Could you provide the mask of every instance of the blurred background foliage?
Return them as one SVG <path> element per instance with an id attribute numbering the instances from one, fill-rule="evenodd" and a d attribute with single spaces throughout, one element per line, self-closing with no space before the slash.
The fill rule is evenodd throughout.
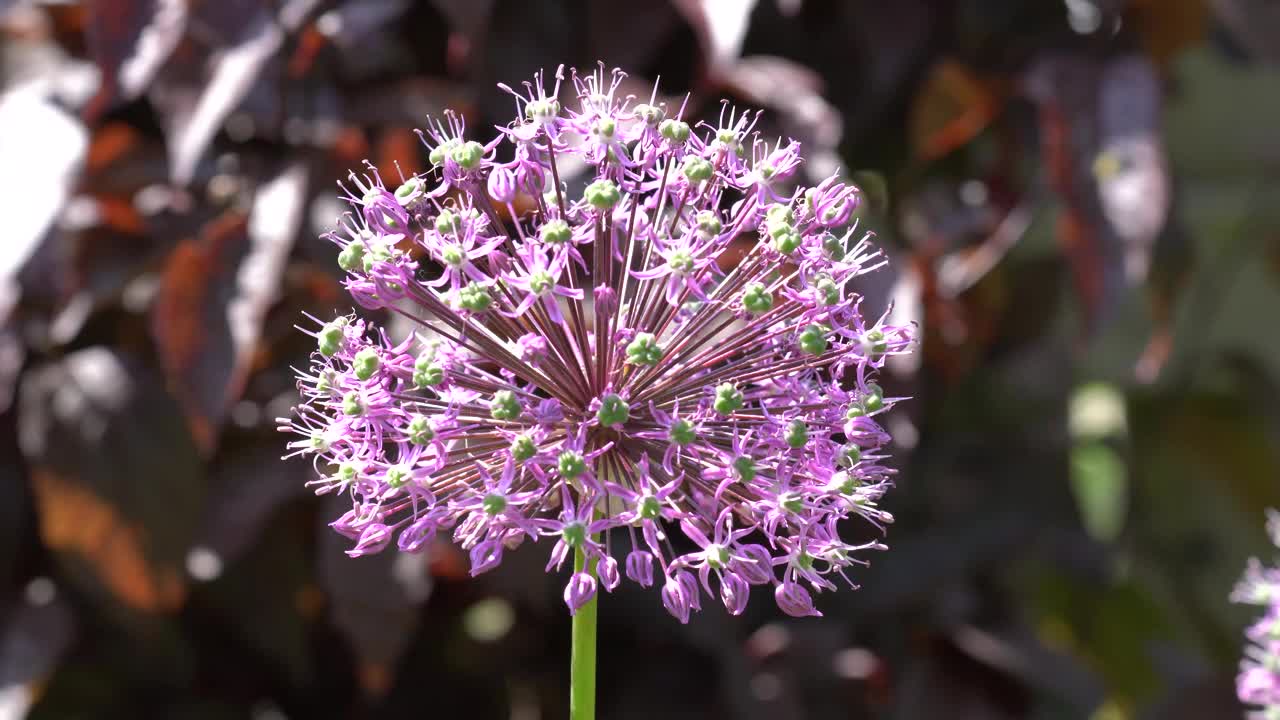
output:
<path id="1" fill-rule="evenodd" d="M 669 103 L 688 93 L 693 116 L 715 117 L 721 98 L 765 110 L 764 132 L 803 141 L 811 180 L 837 169 L 865 190 L 861 216 L 894 261 L 860 288 L 868 309 L 920 324 L 920 351 L 884 379 L 890 392 L 914 398 L 892 421 L 901 480 L 891 498 L 890 551 L 857 578 L 862 590 L 821 597 L 822 620 L 784 620 L 764 598 L 736 620 L 713 608 L 683 627 L 664 614 L 655 594 L 624 588 L 602 602 L 602 718 L 1203 719 L 1241 717 L 1231 686 L 1247 611 L 1225 600 L 1248 555 L 1267 554 L 1262 509 L 1280 501 L 1280 8 L 1268 0 L 688 0 L 621 3 L 578 0 L 64 0 L 0 3 L 0 455 L 0 718 L 398 718 L 403 717 L 554 718 L 566 715 L 568 617 L 539 551 L 521 552 L 481 579 L 467 578 L 465 557 L 445 543 L 423 556 L 344 557 L 344 541 L 324 526 L 335 510 L 305 491 L 311 467 L 284 461 L 274 421 L 294 403 L 292 367 L 305 365 L 310 339 L 293 328 L 305 310 L 324 317 L 347 309 L 332 246 L 317 239 L 340 214 L 334 182 L 367 157 L 388 178 L 425 169 L 414 127 L 451 106 L 480 128 L 509 121 L 511 99 L 493 87 L 560 64 L 624 66 L 641 95 L 659 75 Z"/>

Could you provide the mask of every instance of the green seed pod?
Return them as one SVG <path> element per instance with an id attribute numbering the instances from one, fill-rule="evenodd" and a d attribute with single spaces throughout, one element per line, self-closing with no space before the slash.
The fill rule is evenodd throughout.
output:
<path id="1" fill-rule="evenodd" d="M 367 380 L 374 376 L 380 368 L 380 358 L 376 349 L 371 347 L 367 347 L 357 352 L 352 361 L 352 366 L 354 373 L 359 380 Z"/>
<path id="2" fill-rule="evenodd" d="M 424 184 L 418 177 L 411 177 L 397 188 L 394 195 L 401 206 L 407 206 L 423 196 L 424 192 Z"/>
<path id="3" fill-rule="evenodd" d="M 661 516 L 661 503 L 654 495 L 643 495 L 637 503 L 638 513 L 643 519 L 656 520 Z"/>
<path id="4" fill-rule="evenodd" d="M 659 362 L 663 356 L 663 350 L 658 344 L 655 336 L 651 333 L 638 333 L 625 349 L 627 363 L 640 365 L 653 366 Z"/>
<path id="5" fill-rule="evenodd" d="M 839 451 L 837 457 L 837 462 L 844 467 L 852 467 L 858 463 L 861 459 L 862 452 L 860 446 L 854 443 L 849 443 L 842 446 Z"/>
<path id="6" fill-rule="evenodd" d="M 378 263 L 388 261 L 393 257 L 393 251 L 383 243 L 371 241 L 367 243 L 367 251 L 362 258 L 362 268 L 367 273 L 371 272 Z"/>
<path id="7" fill-rule="evenodd" d="M 573 522 L 565 525 L 561 532 L 564 541 L 570 548 L 576 548 L 584 543 L 587 537 L 586 527 L 581 523 Z"/>
<path id="8" fill-rule="evenodd" d="M 802 236 L 792 228 L 787 228 L 787 230 L 774 238 L 773 246 L 779 252 L 786 255 L 789 255 L 799 248 L 803 241 Z"/>
<path id="9" fill-rule="evenodd" d="M 485 152 L 484 146 L 477 142 L 473 141 L 468 141 L 454 148 L 451 152 L 451 158 L 461 167 L 467 170 L 472 170 L 479 166 Z"/>
<path id="10" fill-rule="evenodd" d="M 445 378 L 444 368 L 435 362 L 430 354 L 425 353 L 415 361 L 413 379 L 414 385 L 419 388 L 433 387 L 441 385 Z"/>
<path id="11" fill-rule="evenodd" d="M 359 241 L 353 241 L 338 254 L 338 263 L 340 268 L 348 272 L 355 272 L 359 269 L 363 269 L 363 263 L 366 251 L 364 245 Z"/>
<path id="12" fill-rule="evenodd" d="M 429 444 L 435 437 L 435 431 L 427 417 L 422 415 L 414 415 L 411 419 L 407 427 L 406 433 L 410 442 L 415 445 L 424 446 Z"/>
<path id="13" fill-rule="evenodd" d="M 570 226 L 564 221 L 559 219 L 554 219 L 546 222 L 539 231 L 540 237 L 543 242 L 555 245 L 560 245 L 569 241 L 573 235 Z"/>
<path id="14" fill-rule="evenodd" d="M 495 419 L 504 421 L 513 420 L 519 417 L 523 410 L 522 404 L 513 391 L 507 390 L 498 390 L 494 394 L 489 404 L 491 416 Z"/>
<path id="15" fill-rule="evenodd" d="M 317 336 L 317 346 L 322 355 L 330 357 L 336 354 L 341 348 L 344 340 L 345 318 L 341 318 L 325 325 Z"/>
<path id="16" fill-rule="evenodd" d="M 538 449 L 532 438 L 526 434 L 521 434 L 515 438 L 510 447 L 510 451 L 513 458 L 516 462 L 523 462 L 529 460 L 537 454 Z"/>
<path id="17" fill-rule="evenodd" d="M 717 386 L 715 390 L 715 397 L 713 403 L 713 409 L 720 415 L 728 415 L 741 408 L 744 403 L 744 394 L 733 385 L 729 383 L 724 383 Z"/>
<path id="18" fill-rule="evenodd" d="M 809 440 L 809 436 L 807 424 L 801 420 L 795 419 L 790 422 L 785 430 L 784 437 L 785 442 L 791 447 L 797 449 L 804 447 Z"/>
<path id="19" fill-rule="evenodd" d="M 459 307 L 474 312 L 485 312 L 492 307 L 493 299 L 488 288 L 478 283 L 470 283 L 457 291 L 457 303 Z"/>
<path id="20" fill-rule="evenodd" d="M 843 259 L 846 254 L 844 242 L 841 238 L 831 233 L 825 233 L 822 238 L 822 245 L 823 251 L 828 258 L 836 260 Z"/>
<path id="21" fill-rule="evenodd" d="M 483 510 L 490 516 L 496 515 L 504 511 L 508 504 L 506 497 L 497 493 L 489 493 L 482 501 Z"/>
<path id="22" fill-rule="evenodd" d="M 557 459 L 557 469 L 559 473 L 563 478 L 571 480 L 578 478 L 586 472 L 586 463 L 584 457 L 578 452 L 571 450 L 565 450 L 560 453 Z"/>
<path id="23" fill-rule="evenodd" d="M 797 494 L 792 492 L 785 492 L 779 495 L 779 505 L 784 509 L 792 513 L 799 513 L 803 511 L 804 507 L 803 498 Z"/>
<path id="24" fill-rule="evenodd" d="M 629 408 L 625 400 L 616 394 L 609 394 L 601 398 L 601 404 L 597 414 L 597 418 L 602 426 L 613 428 L 625 424 L 629 417 Z"/>
<path id="25" fill-rule="evenodd" d="M 823 276 L 815 280 L 814 287 L 824 305 L 830 306 L 839 304 L 841 297 L 840 287 L 829 277 Z"/>
<path id="26" fill-rule="evenodd" d="M 686 178 L 692 183 L 702 182 L 710 179 L 714 174 L 714 169 L 710 162 L 699 157 L 690 155 L 685 158 L 682 171 Z"/>
<path id="27" fill-rule="evenodd" d="M 541 296 L 554 288 L 554 276 L 547 270 L 538 269 L 533 271 L 530 275 L 529 280 L 530 290 L 536 295 Z"/>
<path id="28" fill-rule="evenodd" d="M 404 464 L 392 465 L 387 469 L 385 477 L 387 483 L 390 487 L 398 489 L 404 485 L 410 478 L 412 474 L 412 468 Z"/>
<path id="29" fill-rule="evenodd" d="M 868 383 L 868 392 L 863 398 L 862 402 L 863 406 L 867 412 L 876 412 L 884 407 L 883 390 L 876 383 Z"/>
<path id="30" fill-rule="evenodd" d="M 342 402 L 342 410 L 345 415 L 354 417 L 363 415 L 365 408 L 358 391 L 353 390 L 347 392 L 344 396 Z"/>
<path id="31" fill-rule="evenodd" d="M 343 483 L 350 483 L 357 479 L 359 472 L 359 468 L 356 463 L 349 461 L 344 461 L 339 466 L 336 476 L 339 481 Z"/>
<path id="32" fill-rule="evenodd" d="M 705 238 L 711 238 L 720 234 L 723 228 L 721 221 L 713 211 L 702 211 L 697 214 L 696 218 L 696 222 L 699 234 Z"/>
<path id="33" fill-rule="evenodd" d="M 879 360 L 887 351 L 887 342 L 884 333 L 878 329 L 871 329 L 863 337 L 862 344 L 865 351 L 873 360 Z"/>
<path id="34" fill-rule="evenodd" d="M 757 314 L 769 311 L 773 307 L 774 298 L 763 283 L 757 282 L 751 282 L 744 287 L 742 298 L 743 307 L 749 312 Z"/>
<path id="35" fill-rule="evenodd" d="M 668 436 L 671 442 L 680 446 L 686 446 L 694 442 L 696 438 L 696 434 L 694 425 L 691 421 L 684 419 L 675 419 L 668 431 Z"/>
<path id="36" fill-rule="evenodd" d="M 778 204 L 770 207 L 766 212 L 766 221 L 771 224 L 776 223 L 788 226 L 794 225 L 795 220 L 793 211 L 788 205 Z"/>
<path id="37" fill-rule="evenodd" d="M 666 262 L 666 263 L 676 274 L 687 274 L 693 271 L 695 264 L 691 253 L 687 250 L 683 248 L 678 248 L 671 253 Z"/>
<path id="38" fill-rule="evenodd" d="M 432 149 L 429 153 L 429 160 L 433 166 L 438 166 L 442 164 L 452 149 L 458 146 L 460 142 L 457 138 L 452 138 Z"/>
<path id="39" fill-rule="evenodd" d="M 332 444 L 330 440 L 322 431 L 316 430 L 311 433 L 309 437 L 309 445 L 311 450 L 315 452 L 324 452 L 328 450 Z"/>
<path id="40" fill-rule="evenodd" d="M 529 120 L 544 122 L 554 119 L 558 115 L 560 108 L 558 101 L 551 99 L 545 100 L 533 100 L 526 104 L 525 111 L 526 116 Z"/>
<path id="41" fill-rule="evenodd" d="M 667 119 L 660 122 L 659 127 L 659 133 L 662 137 L 675 144 L 682 144 L 687 141 L 690 135 L 690 128 L 688 124 L 678 120 Z"/>
<path id="42" fill-rule="evenodd" d="M 826 351 L 828 347 L 828 341 L 826 337 L 828 329 L 823 326 L 815 324 L 810 324 L 803 329 L 799 335 L 798 342 L 801 349 L 805 352 L 812 355 L 820 355 Z"/>
<path id="43" fill-rule="evenodd" d="M 659 107 L 647 104 L 639 104 L 633 109 L 634 117 L 643 122 L 651 128 L 659 126 L 665 119 L 665 111 Z"/>
<path id="44" fill-rule="evenodd" d="M 584 198 L 590 205 L 598 210 L 607 210 L 617 204 L 621 196 L 616 184 L 609 180 L 602 179 L 593 182 L 584 190 Z"/>
<path id="45" fill-rule="evenodd" d="M 438 233 L 445 235 L 461 230 L 463 217 L 445 208 L 437 217 L 434 224 Z"/>

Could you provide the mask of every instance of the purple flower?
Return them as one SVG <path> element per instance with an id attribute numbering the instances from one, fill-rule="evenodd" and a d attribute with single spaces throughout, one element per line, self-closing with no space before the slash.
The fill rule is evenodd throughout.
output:
<path id="1" fill-rule="evenodd" d="M 1251 559 L 1244 575 L 1231 594 L 1231 601 L 1266 606 L 1266 613 L 1245 632 L 1248 642 L 1237 679 L 1237 692 L 1241 702 L 1259 708 L 1247 716 L 1253 720 L 1270 720 L 1280 715 L 1280 568 L 1264 567 L 1257 559 Z M 1268 511 L 1267 528 L 1273 544 L 1280 548 L 1280 512 Z"/>
<path id="2" fill-rule="evenodd" d="M 312 458 L 316 492 L 348 495 L 353 508 L 332 523 L 360 556 L 391 546 L 414 553 L 447 536 L 469 554 L 473 575 L 492 569 L 523 542 L 551 541 L 547 572 L 562 572 L 570 554 L 583 553 L 597 572 L 570 572 L 563 598 L 571 611 L 625 578 L 647 588 L 659 580 L 661 602 L 682 623 L 700 608 L 704 592 L 735 615 L 744 612 L 751 585 L 772 585 L 778 605 L 793 616 L 817 615 L 813 595 L 850 579 L 882 543 L 845 544 L 836 530 L 850 517 L 883 529 L 893 518 L 878 506 L 893 477 L 880 416 L 898 402 L 874 381 L 888 357 L 911 351 L 911 329 L 863 317 L 851 281 L 886 264 L 868 235 L 847 226 L 860 192 L 835 176 L 808 190 L 794 184 L 803 158 L 795 141 L 766 142 L 754 132 L 758 114 L 725 107 L 717 126 L 689 124 L 683 110 L 622 95 L 622 73 L 601 70 L 569 78 L 578 102 L 560 105 L 563 70 L 514 90 L 519 116 L 491 138 L 470 138 L 460 116 L 449 114 L 422 134 L 433 170 L 389 188 L 373 168 L 351 177 L 346 196 L 353 209 L 327 237 L 338 246 L 346 287 L 359 307 L 402 315 L 415 329 L 398 341 L 355 315 L 315 324 L 316 354 L 298 382 L 303 401 L 281 428 L 297 434 L 288 453 Z M 583 192 L 571 195 L 564 171 L 585 165 L 591 172 Z M 725 252 L 744 236 L 758 239 L 729 269 Z M 533 198 L 533 210 L 516 210 L 521 193 Z"/>

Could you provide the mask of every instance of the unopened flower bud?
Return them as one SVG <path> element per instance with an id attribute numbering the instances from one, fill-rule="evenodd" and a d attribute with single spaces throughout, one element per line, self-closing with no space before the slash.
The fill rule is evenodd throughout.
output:
<path id="1" fill-rule="evenodd" d="M 597 566 L 597 572 L 601 584 L 606 591 L 612 592 L 620 583 L 620 576 L 618 562 L 610 555 L 606 555 L 599 559 Z"/>
<path id="2" fill-rule="evenodd" d="M 593 289 L 593 298 L 595 302 L 595 311 L 600 317 L 612 316 L 617 310 L 618 305 L 617 300 L 617 292 L 612 287 L 602 284 Z"/>
<path id="3" fill-rule="evenodd" d="M 642 587 L 651 587 L 654 581 L 653 564 L 654 560 L 652 554 L 643 550 L 633 550 L 625 557 L 625 571 L 627 577 Z"/>
<path id="4" fill-rule="evenodd" d="M 571 615 L 576 613 L 579 609 L 590 601 L 596 595 L 597 585 L 595 577 L 585 572 L 576 572 L 570 578 L 564 592 L 564 599 Z"/>
<path id="5" fill-rule="evenodd" d="M 515 172 L 505 167 L 493 167 L 486 182 L 486 187 L 491 198 L 497 203 L 504 204 L 513 202 L 517 193 L 518 182 Z"/>

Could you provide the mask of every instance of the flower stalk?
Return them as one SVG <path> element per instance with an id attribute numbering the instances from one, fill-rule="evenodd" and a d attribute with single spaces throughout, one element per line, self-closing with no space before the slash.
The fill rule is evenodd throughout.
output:
<path id="1" fill-rule="evenodd" d="M 572 617 L 570 675 L 570 720 L 595 720 L 597 650 L 598 599 L 594 596 L 577 610 Z M 575 550 L 574 567 L 575 573 L 584 573 L 595 578 L 595 560 L 588 558 L 580 546 Z"/>

